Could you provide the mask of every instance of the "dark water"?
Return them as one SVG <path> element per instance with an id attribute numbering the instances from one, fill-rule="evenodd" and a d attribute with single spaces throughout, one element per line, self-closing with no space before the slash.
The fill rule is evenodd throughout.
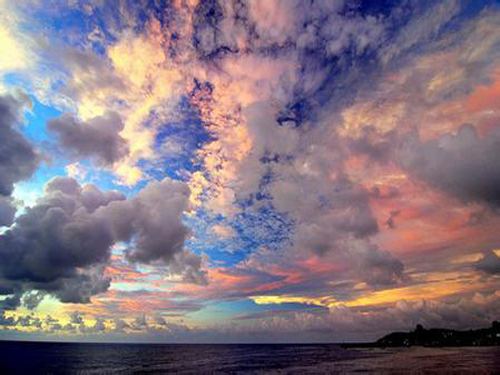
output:
<path id="1" fill-rule="evenodd" d="M 379 349 L 343 349 L 334 344 L 282 345 L 190 345 L 108 344 L 44 343 L 9 342 L 0 342 L 0 374 L 116 374 L 139 373 L 214 374 L 220 373 L 237 374 L 318 374 L 341 373 L 365 373 L 400 374 L 440 373 L 500 374 L 500 347 Z"/>

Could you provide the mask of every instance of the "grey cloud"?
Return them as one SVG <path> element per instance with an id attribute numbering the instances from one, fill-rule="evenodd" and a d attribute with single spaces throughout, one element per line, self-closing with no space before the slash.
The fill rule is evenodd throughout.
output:
<path id="1" fill-rule="evenodd" d="M 358 238 L 366 238 L 378 232 L 378 226 L 369 206 L 369 194 L 362 187 L 358 186 L 342 176 L 335 181 L 324 180 L 323 177 L 325 173 L 312 176 L 302 176 L 298 180 L 294 178 L 289 182 L 281 180 L 272 185 L 273 202 L 280 211 L 287 211 L 292 214 L 299 224 L 296 233 L 296 240 L 299 246 L 310 249 L 319 254 L 324 254 L 329 251 L 341 248 L 341 241 L 351 236 Z"/>
<path id="2" fill-rule="evenodd" d="M 14 220 L 15 214 L 17 210 L 12 198 L 8 197 L 0 196 L 0 227 L 5 226 L 10 226 Z"/>
<path id="3" fill-rule="evenodd" d="M 367 126 L 362 129 L 362 134 L 355 139 L 349 139 L 348 144 L 351 151 L 355 154 L 361 154 L 366 155 L 374 161 L 382 162 L 387 162 L 391 155 L 395 139 L 395 135 L 392 133 L 387 134 L 382 137 L 378 134 L 373 126 Z"/>
<path id="4" fill-rule="evenodd" d="M 124 333 L 125 331 L 125 329 L 129 329 L 130 328 L 129 324 L 124 321 L 124 320 L 117 318 L 115 318 L 113 322 L 114 324 L 114 331 Z"/>
<path id="5" fill-rule="evenodd" d="M 74 332 L 76 331 L 76 327 L 73 325 L 69 323 L 65 324 L 67 325 L 62 326 L 61 330 L 65 331 Z"/>
<path id="6" fill-rule="evenodd" d="M 5 316 L 5 312 L 2 310 L 0 310 L 0 326 L 12 326 L 16 325 L 16 321 L 15 318 Z"/>
<path id="7" fill-rule="evenodd" d="M 39 200 L 35 206 L 27 208 L 25 213 L 16 219 L 16 225 L 0 236 L 0 276 L 24 288 L 45 291 L 54 295 L 64 302 L 88 302 L 90 296 L 106 290 L 109 285 L 109 280 L 103 276 L 103 268 L 98 265 L 106 262 L 109 255 L 109 248 L 114 242 L 105 222 L 91 217 L 93 206 L 86 199 L 86 188 L 81 188 L 73 179 L 60 177 L 54 179 L 46 185 L 45 196 Z M 111 198 L 101 192 L 100 202 L 106 202 L 110 199 L 125 199 L 120 194 Z"/>
<path id="8" fill-rule="evenodd" d="M 224 322 L 210 328 L 190 328 L 172 323 L 153 328 L 131 332 L 128 324 L 123 319 L 114 319 L 114 329 L 107 329 L 104 320 L 99 318 L 93 326 L 84 328 L 81 333 L 89 336 L 106 333 L 108 338 L 149 342 L 260 342 L 282 342 L 284 338 L 292 343 L 298 338 L 303 342 L 331 341 L 332 334 L 340 340 L 374 340 L 391 331 L 413 329 L 416 324 L 422 324 L 426 327 L 436 327 L 460 329 L 464 327 L 476 328 L 489 326 L 493 320 L 497 320 L 500 309 L 500 303 L 496 293 L 475 294 L 461 297 L 437 300 L 427 300 L 423 299 L 410 301 L 401 300 L 388 306 L 376 306 L 350 307 L 340 306 L 329 309 L 320 308 L 304 311 L 271 311 L 240 318 L 249 322 L 243 325 Z M 57 320 L 52 319 L 43 326 L 43 332 L 55 332 L 52 326 L 60 330 L 64 328 Z M 0 325 L 14 326 L 21 323 L 19 319 L 8 318 L 0 311 Z"/>
<path id="9" fill-rule="evenodd" d="M 437 300 L 433 301 L 424 299 L 411 301 L 401 300 L 390 306 L 381 309 L 374 306 L 367 306 L 362 309 L 358 308 L 338 307 L 332 308 L 328 313 L 320 314 L 315 314 L 307 312 L 277 316 L 272 316 L 267 319 L 262 319 L 252 328 L 264 330 L 268 333 L 273 332 L 280 332 L 284 334 L 288 332 L 320 332 L 329 336 L 335 333 L 337 337 L 348 337 L 351 333 L 354 339 L 373 340 L 391 331 L 398 330 L 409 330 L 414 328 L 416 324 L 422 324 L 426 327 L 436 327 L 460 329 L 467 327 L 473 328 L 490 326 L 491 322 L 497 318 L 500 307 L 498 298 L 495 294 L 491 295 L 475 295 L 452 300 Z"/>
<path id="10" fill-rule="evenodd" d="M 78 324 L 76 325 L 84 324 L 83 317 L 80 312 L 76 311 L 73 311 L 70 315 L 70 319 L 72 324 Z"/>
<path id="11" fill-rule="evenodd" d="M 125 84 L 115 73 L 109 60 L 106 60 L 92 52 L 69 48 L 65 48 L 57 49 L 47 46 L 49 53 L 54 57 L 59 59 L 65 68 L 73 74 L 72 79 L 68 80 L 63 90 L 71 97 L 78 98 L 96 91 L 107 89 L 122 91 L 126 90 Z"/>
<path id="12" fill-rule="evenodd" d="M 0 196 L 9 196 L 12 192 L 14 184 L 19 181 L 29 178 L 38 167 L 39 158 L 33 147 L 24 137 L 17 128 L 19 118 L 19 114 L 24 104 L 23 101 L 17 99 L 11 96 L 0 96 Z M 5 222 L 7 217 L 3 217 Z"/>
<path id="13" fill-rule="evenodd" d="M 57 291 L 55 294 L 61 302 L 68 303 L 86 303 L 90 302 L 90 297 L 107 291 L 110 285 L 111 279 L 104 275 L 105 265 L 101 263 L 88 268 L 85 273 L 80 274 L 71 278 L 66 278 L 53 284 Z"/>
<path id="14" fill-rule="evenodd" d="M 154 322 L 158 325 L 163 326 L 167 326 L 167 322 L 162 315 L 158 314 L 155 314 L 154 317 Z"/>
<path id="15" fill-rule="evenodd" d="M 400 163 L 412 176 L 425 181 L 431 185 L 466 202 L 483 202 L 495 207 L 500 206 L 500 133 L 498 129 L 491 131 L 485 138 L 479 138 L 474 127 L 470 125 L 463 125 L 455 135 L 447 134 L 436 140 L 421 141 L 416 137 L 408 138 L 398 152 Z"/>
<path id="16" fill-rule="evenodd" d="M 149 326 L 147 321 L 146 319 L 146 315 L 144 314 L 140 314 L 142 315 L 137 316 L 133 322 L 130 326 L 131 329 L 136 330 L 147 330 Z"/>
<path id="17" fill-rule="evenodd" d="M 106 327 L 103 319 L 99 318 L 96 318 L 96 322 L 95 322 L 94 326 L 90 327 L 90 331 L 93 332 L 101 332 L 106 330 Z"/>
<path id="18" fill-rule="evenodd" d="M 44 322 L 48 325 L 54 324 L 58 322 L 58 320 L 54 318 L 50 315 L 49 315 L 45 318 Z"/>
<path id="19" fill-rule="evenodd" d="M 475 263 L 475 266 L 477 270 L 493 275 L 500 275 L 500 257 L 496 255 L 496 253 L 492 251 L 485 253 L 480 260 Z"/>
<path id="20" fill-rule="evenodd" d="M 47 126 L 50 131 L 56 134 L 63 148 L 67 150 L 74 157 L 78 159 L 83 158 L 90 158 L 95 160 L 98 165 L 109 166 L 122 158 L 128 154 L 128 146 L 126 140 L 119 135 L 124 126 L 120 117 L 116 112 L 109 112 L 102 116 L 94 118 L 86 122 L 82 122 L 68 114 L 62 116 L 48 121 Z"/>
<path id="21" fill-rule="evenodd" d="M 93 97 L 97 93 L 105 98 L 103 101 L 110 103 L 117 99 L 116 94 L 126 92 L 127 88 L 126 84 L 115 71 L 111 61 L 91 51 L 73 47 L 45 39 L 38 39 L 40 55 L 53 66 L 50 79 L 59 82 L 57 92 L 52 93 L 54 100 L 63 102 L 65 105 L 70 104 L 74 105 L 82 100 Z M 97 25 L 93 31 L 100 29 Z"/>
<path id="22" fill-rule="evenodd" d="M 42 322 L 39 318 L 28 315 L 24 316 L 18 316 L 16 323 L 16 325 L 19 325 L 25 327 L 35 327 L 39 329 L 43 328 L 42 327 Z"/>
<path id="23" fill-rule="evenodd" d="M 460 10 L 460 2 L 456 0 L 445 0 L 447 1 L 437 2 L 428 8 L 422 11 L 418 5 L 413 7 L 412 11 L 417 13 L 418 15 L 411 18 L 409 22 L 400 29 L 393 43 L 387 43 L 379 52 L 381 60 L 386 63 L 392 59 L 398 57 L 408 51 L 413 47 L 421 43 L 426 42 L 437 36 L 444 26 L 452 20 Z M 402 12 L 404 6 L 408 7 L 408 3 L 403 6 L 396 8 L 393 13 L 395 15 Z"/>
<path id="24" fill-rule="evenodd" d="M 401 261 L 397 259 L 388 251 L 380 249 L 372 244 L 367 251 L 367 253 L 363 258 L 361 273 L 363 275 L 363 279 L 370 285 L 375 286 L 381 286 L 394 284 L 402 280 L 404 267 Z"/>
<path id="25" fill-rule="evenodd" d="M 96 215 L 107 221 L 112 229 L 117 241 L 128 241 L 132 244 L 126 252 L 127 259 L 133 262 L 150 263 L 168 265 L 171 273 L 183 274 L 186 281 L 204 284 L 206 280 L 206 273 L 201 269 L 202 263 L 199 256 L 184 249 L 184 243 L 190 233 L 189 228 L 182 223 L 182 215 L 188 209 L 190 191 L 185 183 L 167 178 L 161 181 L 152 181 L 133 198 L 123 202 L 114 202 L 96 211 Z"/>
<path id="26" fill-rule="evenodd" d="M 349 179 L 343 171 L 343 163 L 350 150 L 343 147 L 342 143 L 336 135 L 319 127 L 302 134 L 293 154 L 291 162 L 284 162 L 272 167 L 275 175 L 270 185 L 269 191 L 272 197 L 272 204 L 281 212 L 285 212 L 292 217 L 296 224 L 293 240 L 296 251 L 311 251 L 321 256 L 332 256 L 345 257 L 356 277 L 374 286 L 390 284 L 403 280 L 403 264 L 389 253 L 379 249 L 370 243 L 370 237 L 378 233 L 379 228 L 370 206 L 370 198 L 374 195 L 381 196 L 380 189 L 373 193 Z"/>
<path id="27" fill-rule="evenodd" d="M 182 216 L 188 207 L 189 189 L 184 183 L 167 179 L 152 182 L 133 198 L 127 201 L 122 193 L 110 191 L 104 192 L 91 185 L 80 186 L 74 179 L 66 177 L 56 177 L 45 185 L 45 195 L 16 219 L 16 224 L 0 236 L 0 279 L 3 294 L 17 295 L 33 290 L 47 293 L 57 297 L 61 302 L 88 303 L 91 296 L 104 292 L 109 288 L 110 280 L 104 273 L 112 244 L 123 241 L 129 242 L 128 258 L 134 262 L 155 263 L 166 266 L 169 273 L 182 275 L 187 282 L 206 283 L 206 273 L 202 268 L 202 262 L 199 256 L 184 249 L 184 243 L 190 231 L 182 222 Z M 33 308 L 37 300 L 33 298 Z"/>
<path id="28" fill-rule="evenodd" d="M 8 310 L 14 310 L 18 308 L 21 304 L 21 295 L 19 294 L 14 294 L 14 295 L 6 297 L 6 298 L 0 301 L 0 309 L 1 311 Z"/>
<path id="29" fill-rule="evenodd" d="M 41 292 L 33 291 L 32 292 L 24 293 L 23 297 L 22 298 L 22 302 L 23 304 L 26 308 L 31 310 L 37 307 L 40 302 L 42 301 L 45 296 L 45 293 Z"/>

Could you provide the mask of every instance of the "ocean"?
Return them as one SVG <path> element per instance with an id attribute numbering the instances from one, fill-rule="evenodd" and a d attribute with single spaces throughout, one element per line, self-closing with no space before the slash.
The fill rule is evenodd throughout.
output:
<path id="1" fill-rule="evenodd" d="M 230 345 L 216 344 L 111 344 L 14 342 L 2 341 L 0 345 L 0 374 L 150 374 L 161 373 L 188 374 L 338 374 L 362 373 L 375 374 L 459 374 L 463 373 L 478 374 L 500 374 L 500 347 L 430 348 L 417 347 L 384 349 L 374 348 L 352 348 L 346 349 L 334 344 L 234 344 Z"/>

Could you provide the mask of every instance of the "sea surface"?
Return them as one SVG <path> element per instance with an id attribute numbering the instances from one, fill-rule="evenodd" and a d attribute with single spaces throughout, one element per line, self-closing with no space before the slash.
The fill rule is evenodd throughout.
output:
<path id="1" fill-rule="evenodd" d="M 126 374 L 130 373 L 221 374 L 337 374 L 363 373 L 372 374 L 459 374 L 463 373 L 478 374 L 500 374 L 500 347 L 430 348 L 419 347 L 386 349 L 344 349 L 334 344 L 236 344 L 232 345 L 146 344 L 109 344 L 5 342 L 0 342 L 0 374 Z"/>

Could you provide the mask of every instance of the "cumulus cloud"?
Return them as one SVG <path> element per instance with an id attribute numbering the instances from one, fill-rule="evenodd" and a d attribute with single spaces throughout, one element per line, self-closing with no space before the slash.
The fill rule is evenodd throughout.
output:
<path id="1" fill-rule="evenodd" d="M 189 229 L 182 223 L 182 214 L 188 210 L 190 190 L 185 183 L 166 178 L 162 181 L 152 181 L 133 198 L 123 202 L 113 202 L 97 211 L 96 215 L 109 222 L 115 238 L 120 241 L 128 241 L 132 244 L 126 251 L 126 256 L 130 261 L 149 264 L 168 265 L 173 273 L 182 273 L 187 281 L 200 283 L 206 283 L 205 272 L 201 270 L 202 265 L 201 258 L 197 255 L 184 249 L 184 243 L 190 233 Z"/>
<path id="2" fill-rule="evenodd" d="M 0 309 L 1 311 L 10 310 L 16 310 L 21 304 L 21 297 L 19 294 L 15 294 L 11 296 L 8 296 L 4 299 L 0 301 Z"/>
<path id="3" fill-rule="evenodd" d="M 14 184 L 19 181 L 29 178 L 37 168 L 39 158 L 33 146 L 24 137 L 19 131 L 18 127 L 20 112 L 26 103 L 27 99 L 17 99 L 11 96 L 0 96 L 0 137 L 2 141 L 0 145 L 0 198 L 10 196 L 13 190 Z M 11 215 L 12 208 L 6 206 L 11 205 L 7 200 L 3 198 L 0 204 L 0 219 L 6 224 Z"/>
<path id="4" fill-rule="evenodd" d="M 189 189 L 182 183 L 166 179 L 160 182 L 152 182 L 134 198 L 126 200 L 124 194 L 114 191 L 102 191 L 92 185 L 80 186 L 74 179 L 67 177 L 57 177 L 46 184 L 44 196 L 38 200 L 35 206 L 27 208 L 25 213 L 18 217 L 15 225 L 0 236 L 0 280 L 6 285 L 4 294 L 21 293 L 32 289 L 52 294 L 64 302 L 88 303 L 91 296 L 107 291 L 111 280 L 103 274 L 109 257 L 111 246 L 120 241 L 128 241 L 132 245 L 127 254 L 131 260 L 148 263 L 158 261 L 167 266 L 172 265 L 173 273 L 185 273 L 188 281 L 204 281 L 201 263 L 194 254 L 188 256 L 182 245 L 189 231 L 182 223 L 181 213 L 187 208 Z"/>
<path id="5" fill-rule="evenodd" d="M 427 182 L 431 185 L 466 202 L 482 202 L 497 208 L 500 204 L 500 147 L 500 131 L 496 129 L 492 130 L 487 136 L 480 138 L 472 125 L 464 125 L 454 134 L 445 134 L 436 140 L 422 141 L 415 137 L 409 138 L 401 147 L 399 151 L 399 158 L 402 165 L 410 174 L 419 179 Z"/>
<path id="6" fill-rule="evenodd" d="M 47 126 L 50 131 L 56 134 L 62 147 L 65 149 L 77 160 L 88 158 L 95 160 L 99 166 L 110 166 L 124 157 L 128 154 L 128 148 L 126 140 L 120 136 L 119 132 L 125 128 L 120 117 L 116 112 L 109 112 L 102 116 L 93 118 L 85 122 L 80 121 L 69 114 L 48 121 Z"/>
<path id="7" fill-rule="evenodd" d="M 15 225 L 0 236 L 0 275 L 4 279 L 28 290 L 33 289 L 49 292 L 65 302 L 88 302 L 91 295 L 105 291 L 109 285 L 109 280 L 103 276 L 103 269 L 101 265 L 105 263 L 109 255 L 109 249 L 113 241 L 105 222 L 97 220 L 91 216 L 96 207 L 116 199 L 124 199 L 123 195 L 113 192 L 102 192 L 92 187 L 80 187 L 76 181 L 70 178 L 59 177 L 52 180 L 45 186 L 45 196 L 39 200 L 35 206 L 27 208 L 25 213 L 18 217 Z"/>
<path id="8" fill-rule="evenodd" d="M 22 297 L 22 303 L 26 308 L 31 310 L 37 307 L 40 302 L 42 301 L 45 296 L 45 292 L 33 291 L 31 292 L 25 293 Z"/>
<path id="9" fill-rule="evenodd" d="M 493 275 L 500 275 L 500 257 L 494 251 L 490 251 L 485 254 L 482 258 L 475 263 L 476 269 L 485 273 Z"/>
<path id="10" fill-rule="evenodd" d="M 361 272 L 363 278 L 368 284 L 376 286 L 382 286 L 396 283 L 402 280 L 404 267 L 401 261 L 397 259 L 389 252 L 378 248 L 372 245 L 363 257 Z"/>
<path id="11" fill-rule="evenodd" d="M 13 200 L 12 198 L 3 196 L 0 196 L 0 227 L 3 226 L 9 226 L 13 221 L 17 210 Z"/>

